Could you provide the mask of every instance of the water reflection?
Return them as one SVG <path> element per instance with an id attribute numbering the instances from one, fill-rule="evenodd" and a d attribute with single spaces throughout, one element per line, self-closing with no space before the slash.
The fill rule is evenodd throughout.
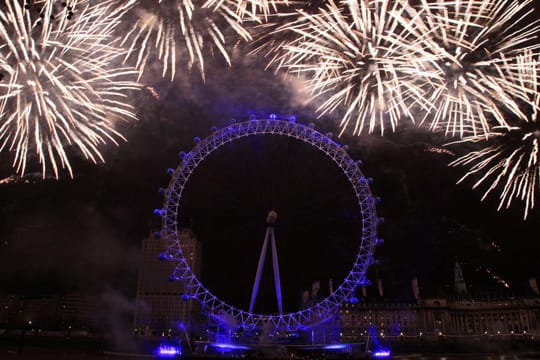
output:
<path id="1" fill-rule="evenodd" d="M 534 359 L 536 360 L 540 359 L 540 352 L 526 352 L 528 353 L 505 354 L 501 355 L 495 354 L 484 354 L 480 353 L 466 354 L 435 355 L 408 354 L 402 355 L 396 355 L 392 357 L 393 359 L 408 360 L 530 360 Z"/>

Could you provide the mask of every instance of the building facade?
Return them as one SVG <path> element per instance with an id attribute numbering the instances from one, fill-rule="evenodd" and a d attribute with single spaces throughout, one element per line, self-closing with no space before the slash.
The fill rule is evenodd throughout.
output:
<path id="1" fill-rule="evenodd" d="M 339 315 L 342 339 L 348 341 L 357 341 L 375 330 L 378 336 L 397 337 L 442 336 L 515 335 L 521 334 L 536 335 L 540 334 L 540 297 L 531 297 L 527 298 L 513 298 L 478 301 L 474 300 L 422 299 L 414 303 L 369 303 L 363 302 L 342 304 Z"/>
<path id="2" fill-rule="evenodd" d="M 77 293 L 70 293 L 65 295 L 39 296 L 33 297 L 14 295 L 0 295 L 0 329 L 20 329 L 24 328 L 33 329 L 58 330 L 91 330 L 97 326 L 96 317 L 103 305 L 98 296 L 94 296 Z"/>
<path id="3" fill-rule="evenodd" d="M 200 307 L 198 303 L 184 294 L 184 288 L 180 282 L 172 282 L 168 280 L 174 269 L 174 263 L 159 260 L 159 255 L 166 251 L 166 240 L 151 236 L 143 241 L 142 245 L 141 258 L 138 278 L 136 304 L 134 318 L 134 327 L 137 332 L 144 335 L 154 335 L 166 332 L 177 331 L 185 326 L 189 326 L 200 313 Z M 188 229 L 179 230 L 179 235 L 183 253 L 196 276 L 200 277 L 201 259 L 201 247 L 192 231 Z"/>

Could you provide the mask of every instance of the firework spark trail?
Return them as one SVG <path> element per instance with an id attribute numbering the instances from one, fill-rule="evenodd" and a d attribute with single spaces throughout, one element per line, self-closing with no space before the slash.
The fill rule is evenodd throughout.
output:
<path id="1" fill-rule="evenodd" d="M 339 3 L 329 0 L 327 6 L 315 14 L 308 14 L 301 11 L 299 19 L 281 30 L 295 32 L 298 36 L 284 47 L 285 54 L 272 59 L 273 65 L 290 73 L 307 76 L 312 99 L 324 98 L 318 110 L 321 116 L 342 107 L 347 108 L 340 124 L 343 133 L 353 124 L 352 134 L 360 134 L 366 126 L 372 133 L 378 126 L 382 135 L 387 121 L 394 130 L 400 118 L 405 117 L 412 118 L 410 103 L 426 107 L 421 90 L 412 80 L 416 77 L 420 66 L 415 62 L 424 56 L 424 35 L 420 30 L 418 14 L 404 1 L 375 0 L 343 1 Z M 410 97 L 417 100 L 409 101 Z"/>
<path id="2" fill-rule="evenodd" d="M 435 146 L 429 146 L 423 151 L 439 154 L 444 154 L 452 156 L 456 156 L 456 155 L 453 151 Z"/>
<path id="3" fill-rule="evenodd" d="M 302 19 L 306 14 L 311 15 L 318 13 L 323 6 L 327 4 L 327 0 L 308 0 L 298 1 L 292 0 L 284 3 L 279 3 L 271 9 L 274 11 L 268 15 L 259 15 L 258 18 L 259 25 L 254 27 L 254 33 L 251 54 L 256 54 L 261 53 L 266 57 L 271 58 L 270 64 L 276 61 L 276 57 L 283 57 L 286 51 L 284 46 L 298 35 L 291 31 L 295 24 L 302 23 Z"/>
<path id="4" fill-rule="evenodd" d="M 484 172 L 480 179 L 472 187 L 476 188 L 486 181 L 493 180 L 482 198 L 483 201 L 491 191 L 502 185 L 503 189 L 500 199 L 499 210 L 504 206 L 508 208 L 513 198 L 519 198 L 525 201 L 525 210 L 524 219 L 528 214 L 528 210 L 534 208 L 534 199 L 537 185 L 538 171 L 538 137 L 531 133 L 527 133 L 520 139 L 524 144 L 510 150 L 506 145 L 492 145 L 478 151 L 474 151 L 462 157 L 451 163 L 452 166 L 463 165 L 471 165 L 469 172 L 458 181 L 459 183 L 471 176 Z M 488 136 L 492 138 L 511 136 L 512 132 L 521 132 L 522 128 L 511 128 L 510 130 L 494 131 Z M 481 136 L 464 138 L 464 141 L 472 142 L 485 140 L 485 136 Z M 525 144 L 529 140 L 531 144 Z M 526 149 L 530 146 L 531 150 Z"/>
<path id="5" fill-rule="evenodd" d="M 469 170 L 458 182 L 459 184 L 469 178 L 479 178 L 472 187 L 475 189 L 483 185 L 489 186 L 482 196 L 482 201 L 492 192 L 500 189 L 499 203 L 498 210 L 510 207 L 514 199 L 518 199 L 524 202 L 524 220 L 528 217 L 529 211 L 534 208 L 536 193 L 540 191 L 540 157 L 539 153 L 540 129 L 540 92 L 532 93 L 534 89 L 538 90 L 540 85 L 540 64 L 537 56 L 530 51 L 523 55 L 517 58 L 513 81 L 525 89 L 524 93 L 529 94 L 530 99 L 522 103 L 525 113 L 530 114 L 524 121 L 517 115 L 510 119 L 511 127 L 494 127 L 487 135 L 487 141 L 484 134 L 468 136 L 450 144 L 477 143 L 487 143 L 482 149 L 474 151 L 462 156 L 450 163 L 451 166 L 469 166 Z"/>
<path id="6" fill-rule="evenodd" d="M 98 4 L 87 1 L 72 1 L 62 6 L 53 1 L 40 1 L 24 6 L 19 0 L 7 0 L 0 11 L 0 99 L 0 151 L 4 149 L 14 152 L 13 166 L 19 174 L 24 175 L 28 160 L 36 154 L 44 176 L 50 167 L 57 178 L 60 166 L 74 176 L 65 146 L 71 146 L 93 162 L 104 161 L 97 146 L 110 141 L 116 144 L 116 139 L 123 138 L 113 127 L 114 121 L 122 119 L 135 118 L 131 106 L 125 103 L 127 90 L 139 89 L 139 85 L 133 81 L 137 74 L 135 69 L 127 67 L 116 68 L 112 65 L 123 55 L 114 43 L 116 39 L 111 35 L 122 14 L 131 6 L 131 0 L 120 3 L 116 0 L 102 1 Z"/>
<path id="7" fill-rule="evenodd" d="M 236 6 L 236 0 L 224 0 L 213 2 L 212 7 L 199 1 L 187 0 L 138 0 L 137 5 L 134 10 L 138 19 L 124 37 L 121 45 L 129 44 L 129 50 L 124 60 L 135 58 L 136 67 L 143 73 L 149 60 L 155 51 L 157 51 L 157 58 L 162 62 L 162 76 L 169 74 L 172 82 L 175 75 L 178 50 L 186 49 L 188 54 L 187 64 L 190 68 L 196 64 L 204 80 L 204 59 L 207 51 L 213 52 L 215 48 L 230 66 L 230 58 L 228 54 L 226 36 L 226 30 L 231 29 L 244 40 L 251 40 L 251 35 L 243 26 L 241 17 L 235 12 Z"/>
<path id="8" fill-rule="evenodd" d="M 277 10 L 277 8 L 283 5 L 287 6 L 290 2 L 287 0 L 236 0 L 235 11 L 238 16 L 243 19 L 244 18 L 259 19 L 259 16 L 265 19 L 269 16 L 270 13 Z M 212 8 L 219 8 L 226 0 L 207 0 L 203 7 Z"/>
<path id="9" fill-rule="evenodd" d="M 15 175 L 11 175 L 7 177 L 0 179 L 0 185 L 15 184 L 19 183 L 28 184 L 33 184 L 41 182 L 44 180 L 42 173 L 34 172 L 32 173 L 28 173 L 23 176 Z"/>
<path id="10" fill-rule="evenodd" d="M 525 120 L 527 116 L 519 107 L 519 103 L 527 100 L 538 90 L 522 86 L 516 81 L 518 72 L 516 59 L 520 58 L 525 52 L 539 49 L 538 42 L 533 41 L 540 28 L 537 21 L 526 23 L 526 17 L 532 14 L 531 0 L 526 0 L 520 3 L 514 0 L 476 0 L 456 1 L 438 0 L 429 2 L 422 0 L 420 7 L 426 32 L 430 32 L 431 36 L 430 45 L 426 47 L 433 53 L 427 57 L 418 80 L 427 84 L 428 103 L 432 104 L 431 110 L 426 113 L 422 122 L 429 121 L 431 130 L 443 128 L 447 134 L 463 136 L 470 135 L 487 134 L 492 126 L 509 127 L 504 113 L 508 111 Z M 532 66 L 532 63 L 522 63 L 518 66 Z"/>

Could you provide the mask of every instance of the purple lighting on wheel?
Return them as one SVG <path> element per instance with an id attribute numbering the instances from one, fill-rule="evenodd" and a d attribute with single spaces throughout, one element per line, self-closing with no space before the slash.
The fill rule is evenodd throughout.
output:
<path id="1" fill-rule="evenodd" d="M 370 285 L 365 276 L 370 265 L 377 237 L 378 218 L 376 212 L 374 196 L 369 188 L 370 182 L 359 169 L 358 165 L 337 142 L 317 131 L 314 124 L 306 126 L 295 121 L 291 117 L 282 119 L 275 114 L 260 120 L 251 115 L 249 121 L 238 122 L 216 131 L 193 147 L 185 156 L 176 169 L 172 170 L 170 182 L 164 193 L 163 207 L 156 209 L 155 214 L 162 219 L 162 237 L 169 246 L 166 254 L 174 254 L 171 260 L 175 266 L 171 281 L 180 280 L 189 285 L 190 301 L 199 302 L 211 315 L 216 312 L 231 316 L 246 325 L 269 326 L 281 330 L 294 328 L 301 329 L 309 326 L 312 320 L 322 321 L 334 316 L 337 304 L 353 298 L 357 287 Z M 243 311 L 225 303 L 210 292 L 194 274 L 182 252 L 177 251 L 183 244 L 177 233 L 179 218 L 178 211 L 181 207 L 183 191 L 192 174 L 208 155 L 225 145 L 248 136 L 262 136 L 284 136 L 310 145 L 332 160 L 339 167 L 350 184 L 359 206 L 359 214 L 354 214 L 352 218 L 362 220 L 360 244 L 357 255 L 349 273 L 331 295 L 313 306 L 293 313 L 283 313 L 279 308 L 279 314 L 254 314 L 249 311 Z M 228 344 L 210 345 L 221 352 L 231 348 L 229 343 Z M 278 304 L 282 302 L 277 291 Z"/>
<path id="2" fill-rule="evenodd" d="M 164 345 L 160 345 L 158 349 L 158 356 L 161 357 L 174 357 L 182 354 L 180 347 L 174 346 Z"/>

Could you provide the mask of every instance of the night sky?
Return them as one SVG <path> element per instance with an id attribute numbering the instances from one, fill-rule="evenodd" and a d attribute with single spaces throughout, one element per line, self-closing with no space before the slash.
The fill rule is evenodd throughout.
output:
<path id="1" fill-rule="evenodd" d="M 107 163 L 96 165 L 80 159 L 73 160 L 75 178 L 44 179 L 31 170 L 26 178 L 0 187 L 0 292 L 30 295 L 60 294 L 80 290 L 98 294 L 111 287 L 130 298 L 135 296 L 140 241 L 159 228 L 160 222 L 151 213 L 163 203 L 157 189 L 168 185 L 167 169 L 179 165 L 178 152 L 191 149 L 195 135 L 203 138 L 211 133 L 211 126 L 222 127 L 252 115 L 264 117 L 271 113 L 296 116 L 300 123 L 314 122 L 320 132 L 337 131 L 338 113 L 316 119 L 316 103 L 309 103 L 300 82 L 264 70 L 265 59 L 249 55 L 241 45 L 233 55 L 233 64 L 230 68 L 219 59 L 209 60 L 205 83 L 197 72 L 180 68 L 174 82 L 159 79 L 152 71 L 142 79 L 160 95 L 158 100 L 146 89 L 133 96 L 139 121 L 117 124 L 128 142 L 102 148 Z M 193 228 L 203 246 L 203 281 L 216 295 L 233 304 L 247 308 L 258 257 L 264 238 L 266 213 L 273 208 L 279 213 L 276 229 L 285 310 L 295 310 L 299 292 L 316 280 L 321 280 L 323 292 L 327 291 L 328 278 L 333 277 L 335 287 L 347 273 L 355 255 L 359 211 L 345 177 L 333 163 L 316 149 L 292 139 L 266 136 L 249 138 L 224 146 L 210 156 L 192 176 L 181 205 L 181 221 Z M 375 180 L 371 190 L 383 200 L 377 208 L 378 215 L 386 219 L 378 234 L 386 241 L 375 253 L 380 262 L 370 273 L 371 280 L 382 278 L 387 293 L 397 299 L 407 299 L 411 297 L 410 279 L 418 275 L 422 293 L 434 295 L 449 290 L 455 258 L 463 262 L 465 279 L 476 279 L 487 266 L 507 280 L 517 293 L 526 287 L 529 277 L 540 275 L 538 264 L 540 212 L 536 209 L 523 221 L 521 204 L 516 200 L 514 208 L 498 212 L 496 195 L 480 203 L 481 192 L 470 190 L 471 182 L 455 185 L 465 169 L 446 167 L 453 155 L 426 151 L 432 147 L 439 147 L 451 140 L 402 122 L 395 133 L 340 137 L 337 141 L 349 145 L 351 158 L 363 160 L 362 172 Z M 274 301 L 270 271 L 266 269 L 260 294 L 262 299 L 257 310 L 272 311 Z M 0 154 L 0 178 L 12 177 L 11 155 L 5 151 Z M 470 280 L 471 289 L 503 289 L 494 282 L 475 283 Z M 468 150 L 455 146 L 447 148 L 461 155 Z"/>

